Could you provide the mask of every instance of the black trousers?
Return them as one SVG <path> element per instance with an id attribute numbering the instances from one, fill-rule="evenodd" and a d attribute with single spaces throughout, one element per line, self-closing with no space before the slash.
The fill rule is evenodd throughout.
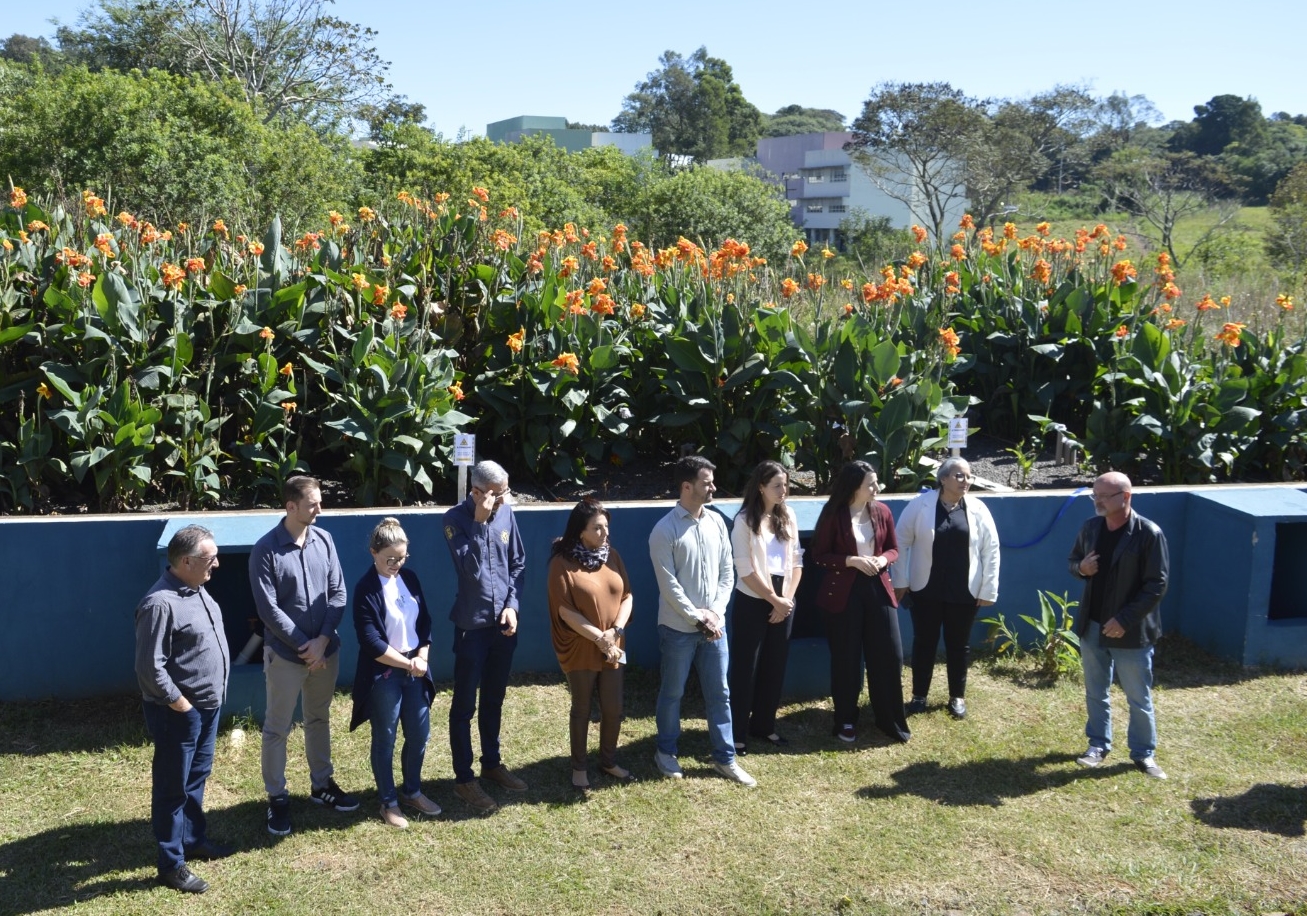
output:
<path id="1" fill-rule="evenodd" d="M 779 623 L 770 623 L 771 603 L 736 591 L 730 639 L 729 686 L 734 744 L 747 744 L 747 736 L 766 737 L 775 732 L 776 715 L 781 698 L 788 657 L 789 641 L 794 615 L 790 615 Z M 774 588 L 779 595 L 781 577 L 772 577 Z"/>
<path id="2" fill-rule="evenodd" d="M 967 673 L 970 660 L 969 640 L 978 609 L 974 600 L 965 603 L 936 601 L 921 598 L 918 593 L 913 593 L 911 612 L 914 630 L 912 657 L 913 696 L 926 697 L 931 684 L 941 630 L 944 638 L 949 697 L 965 698 Z"/>
<path id="3" fill-rule="evenodd" d="M 574 771 L 587 770 L 589 728 L 593 698 L 597 692 L 600 711 L 600 738 L 599 767 L 610 768 L 616 765 L 616 752 L 623 715 L 623 668 L 605 668 L 601 670 L 577 670 L 565 673 L 571 694 L 571 705 L 569 717 L 569 740 L 571 765 Z"/>
<path id="4" fill-rule="evenodd" d="M 844 612 L 824 615 L 831 656 L 831 690 L 836 731 L 844 725 L 856 725 L 859 713 L 857 702 L 861 687 L 861 675 L 864 661 L 872 714 L 877 728 L 895 741 L 907 741 L 910 737 L 903 703 L 902 678 L 903 657 L 897 613 L 878 578 L 859 575 L 852 589 L 848 606 Z"/>

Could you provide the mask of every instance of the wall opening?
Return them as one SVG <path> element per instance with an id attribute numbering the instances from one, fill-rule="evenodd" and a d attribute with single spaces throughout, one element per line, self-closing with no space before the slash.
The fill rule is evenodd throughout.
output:
<path id="1" fill-rule="evenodd" d="M 1303 588 L 1300 579 L 1303 557 L 1307 555 L 1307 522 L 1281 522 L 1276 524 L 1276 537 L 1268 613 L 1268 620 L 1307 620 L 1307 589 Z"/>

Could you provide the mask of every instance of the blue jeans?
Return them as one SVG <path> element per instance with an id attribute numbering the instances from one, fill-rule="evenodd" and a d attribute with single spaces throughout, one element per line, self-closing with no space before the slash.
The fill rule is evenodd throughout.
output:
<path id="1" fill-rule="evenodd" d="M 697 671 L 705 702 L 705 710 L 713 761 L 729 765 L 735 758 L 728 682 L 729 652 L 727 636 L 711 642 L 699 631 L 685 633 L 660 624 L 658 628 L 661 659 L 660 686 L 656 706 L 656 750 L 677 757 L 677 746 L 681 731 L 680 707 L 691 666 Z"/>
<path id="2" fill-rule="evenodd" d="M 429 713 L 422 678 L 414 677 L 399 669 L 388 666 L 374 681 L 370 693 L 371 765 L 381 804 L 385 807 L 393 807 L 398 803 L 393 764 L 397 727 L 403 722 L 404 744 L 401 753 L 402 790 L 405 796 L 417 795 L 421 789 L 421 774 L 429 733 Z"/>
<path id="3" fill-rule="evenodd" d="M 455 627 L 453 651 L 455 655 L 453 696 L 449 716 L 449 738 L 456 784 L 474 781 L 471 721 L 477 710 L 477 692 L 481 692 L 478 724 L 482 752 L 481 761 L 483 771 L 501 766 L 499 737 L 502 715 L 502 707 L 518 636 L 504 636 L 498 626 L 469 630 Z"/>
<path id="4" fill-rule="evenodd" d="M 1131 760 L 1140 760 L 1153 755 L 1157 742 L 1155 717 L 1151 694 L 1153 647 L 1130 649 L 1101 646 L 1100 625 L 1092 621 L 1080 641 L 1085 684 L 1087 711 L 1086 735 L 1089 745 L 1111 750 L 1112 727 L 1109 691 L 1114 672 L 1127 698 L 1129 714 L 1127 739 Z"/>
<path id="5" fill-rule="evenodd" d="M 184 864 L 186 851 L 206 841 L 206 818 L 202 808 L 206 780 L 211 771 L 220 709 L 192 709 L 185 713 L 179 713 L 166 706 L 145 702 L 143 706 L 147 730 L 154 743 L 152 771 L 151 814 L 152 828 L 158 844 L 157 866 L 160 873 L 174 870 Z"/>

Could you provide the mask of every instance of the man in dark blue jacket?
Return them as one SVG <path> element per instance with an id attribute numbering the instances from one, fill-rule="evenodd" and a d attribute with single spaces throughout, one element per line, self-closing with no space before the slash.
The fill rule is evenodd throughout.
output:
<path id="1" fill-rule="evenodd" d="M 494 461 L 483 461 L 471 468 L 469 497 L 443 515 L 443 529 L 459 583 L 450 617 L 454 624 L 454 687 L 449 716 L 449 737 L 455 775 L 455 793 L 477 812 L 489 813 L 498 806 L 479 784 L 474 773 L 471 724 L 480 691 L 478 724 L 481 746 L 481 776 L 512 792 L 524 792 L 528 785 L 502 764 L 499 739 L 503 702 L 517 640 L 519 597 L 525 565 L 525 551 L 510 505 L 508 473 Z"/>
<path id="2" fill-rule="evenodd" d="M 1156 780 L 1168 778 L 1154 758 L 1157 740 L 1152 694 L 1152 661 L 1154 645 L 1161 634 L 1159 604 L 1168 586 L 1169 564 L 1167 541 L 1157 525 L 1131 509 L 1131 481 L 1123 473 L 1111 472 L 1098 477 L 1092 487 L 1096 516 L 1084 524 L 1069 557 L 1070 573 L 1085 580 L 1078 627 L 1086 693 L 1088 750 L 1077 761 L 1086 768 L 1101 765 L 1111 748 L 1112 725 L 1109 692 L 1114 670 L 1127 698 L 1129 709 L 1128 748 L 1135 767 Z"/>

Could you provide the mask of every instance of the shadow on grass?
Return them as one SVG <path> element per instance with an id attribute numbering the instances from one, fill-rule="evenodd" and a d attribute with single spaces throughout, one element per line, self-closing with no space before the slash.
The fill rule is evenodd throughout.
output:
<path id="1" fill-rule="evenodd" d="M 1129 762 L 1092 769 L 1070 766 L 1077 757 L 1072 753 L 1051 753 L 1039 757 L 1021 758 L 994 758 L 949 766 L 933 761 L 923 761 L 911 764 L 890 774 L 894 786 L 868 786 L 857 791 L 857 795 L 869 801 L 911 795 L 945 805 L 999 807 L 1005 800 L 1061 787 L 1078 780 L 1112 778 L 1134 770 Z"/>
<path id="2" fill-rule="evenodd" d="M 140 695 L 91 698 L 11 702 L 0 704 L 0 755 L 28 756 L 98 751 L 112 747 L 148 744 Z"/>
<path id="3" fill-rule="evenodd" d="M 1255 830 L 1290 837 L 1307 836 L 1307 786 L 1288 786 L 1276 784 L 1257 784 L 1239 796 L 1202 798 L 1193 799 L 1190 804 L 1194 815 L 1209 827 Z"/>
<path id="4" fill-rule="evenodd" d="M 147 817 L 124 820 L 61 825 L 0 845 L 0 916 L 15 916 L 79 904 L 96 898 L 126 893 L 156 893 L 186 899 L 175 891 L 156 885 L 156 844 Z M 207 810 L 209 837 L 237 849 L 233 857 L 221 863 L 202 862 L 191 863 L 199 875 L 220 888 L 223 871 L 239 868 L 242 855 L 273 847 L 281 840 L 266 833 L 266 801 L 259 799 Z M 301 797 L 292 797 L 293 830 L 298 834 L 351 829 L 359 823 L 365 809 L 350 813 L 331 812 Z M 120 909 L 129 913 L 136 908 L 126 901 Z"/>

